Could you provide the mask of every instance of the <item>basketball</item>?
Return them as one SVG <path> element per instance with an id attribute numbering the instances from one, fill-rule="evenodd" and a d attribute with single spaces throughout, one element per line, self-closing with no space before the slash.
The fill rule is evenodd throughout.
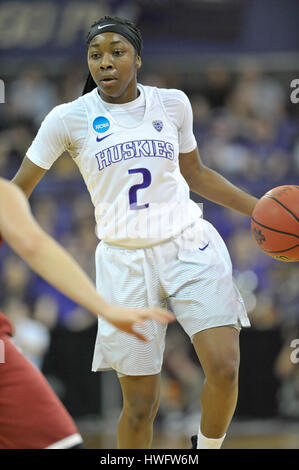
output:
<path id="1" fill-rule="evenodd" d="M 261 197 L 255 207 L 251 219 L 251 230 L 253 238 L 261 250 L 268 255 L 278 260 L 286 262 L 292 262 L 299 261 L 299 186 L 291 185 L 286 185 L 273 188 Z"/>

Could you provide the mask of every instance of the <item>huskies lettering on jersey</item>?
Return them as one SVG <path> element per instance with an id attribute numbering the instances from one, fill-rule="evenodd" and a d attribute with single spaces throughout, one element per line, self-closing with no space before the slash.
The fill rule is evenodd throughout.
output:
<path id="1" fill-rule="evenodd" d="M 108 147 L 95 155 L 98 163 L 99 172 L 113 163 L 133 158 L 146 157 L 157 157 L 166 158 L 170 160 L 174 160 L 174 147 L 172 143 L 159 140 L 150 140 L 146 139 L 144 140 L 139 140 L 127 142 Z"/>

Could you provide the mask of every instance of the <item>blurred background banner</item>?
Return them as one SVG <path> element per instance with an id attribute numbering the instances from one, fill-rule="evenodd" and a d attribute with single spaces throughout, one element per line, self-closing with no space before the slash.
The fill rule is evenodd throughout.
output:
<path id="1" fill-rule="evenodd" d="M 42 56 L 45 52 L 47 56 L 72 55 L 77 56 L 84 52 L 83 40 L 90 25 L 95 19 L 107 14 L 116 14 L 134 19 L 142 31 L 145 41 L 145 52 L 150 53 L 168 53 L 173 54 L 183 50 L 187 55 L 191 52 L 243 52 L 258 52 L 289 51 L 298 52 L 299 42 L 299 34 L 297 23 L 299 12 L 299 4 L 294 0 L 213 0 L 104 0 L 97 1 L 70 0 L 25 0 L 21 1 L 0 1 L 0 50 L 4 57 L 15 56 Z M 265 18 L 268 22 L 265 29 Z"/>
<path id="2" fill-rule="evenodd" d="M 91 24 L 105 14 L 124 16 L 134 21 L 143 33 L 144 44 L 139 81 L 145 85 L 181 89 L 189 96 L 194 113 L 194 130 L 203 162 L 222 174 L 233 183 L 258 197 L 275 186 L 299 183 L 299 104 L 290 98 L 299 77 L 299 2 L 295 0 L 192 0 L 0 1 L 0 79 L 5 91 L 5 103 L 0 103 L 0 175 L 11 179 L 19 167 L 44 118 L 54 106 L 76 99 L 81 94 L 87 73 L 85 36 Z M 224 445 L 228 447 L 299 447 L 299 365 L 294 359 L 292 344 L 299 336 L 299 263 L 284 263 L 273 260 L 258 249 L 251 236 L 248 218 L 191 194 L 194 200 L 203 204 L 204 217 L 213 223 L 226 242 L 232 258 L 234 279 L 242 294 L 253 326 L 241 332 L 240 394 L 236 414 Z M 90 371 L 97 325 L 94 318 L 40 279 L 4 244 L 0 251 L 1 277 L 0 306 L 15 324 L 17 342 L 27 357 L 43 371 L 56 392 L 80 425 L 90 447 L 114 448 L 116 423 L 121 405 L 120 389 L 114 373 L 96 374 Z M 97 244 L 93 208 L 83 180 L 70 155 L 63 153 L 29 198 L 33 212 L 39 223 L 75 257 L 91 278 L 95 280 L 94 254 Z M 186 446 L 188 435 L 196 432 L 200 415 L 200 392 L 204 378 L 189 340 L 176 323 L 169 326 L 164 360 L 161 404 L 156 424 L 158 437 L 154 447 Z"/>
<path id="3" fill-rule="evenodd" d="M 42 54 L 47 48 L 47 54 L 59 54 L 63 53 L 76 54 L 82 45 L 82 36 L 94 19 L 118 10 L 120 15 L 126 14 L 137 18 L 145 38 L 150 37 L 152 41 L 153 24 L 155 24 L 155 40 L 177 41 L 181 35 L 185 40 L 223 41 L 235 44 L 241 37 L 243 20 L 244 0 L 199 1 L 187 0 L 152 1 L 142 0 L 133 2 L 117 1 L 83 1 L 57 0 L 48 1 L 26 0 L 22 1 L 10 1 L 2 2 L 0 12 L 1 23 L 0 27 L 1 50 L 9 54 L 14 47 L 20 49 L 20 53 L 34 54 Z"/>

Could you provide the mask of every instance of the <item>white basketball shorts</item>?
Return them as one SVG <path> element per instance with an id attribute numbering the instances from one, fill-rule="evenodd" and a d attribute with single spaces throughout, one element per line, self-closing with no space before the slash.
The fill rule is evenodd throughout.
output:
<path id="1" fill-rule="evenodd" d="M 231 260 L 225 244 L 218 232 L 209 222 L 201 219 L 179 235 L 155 246 L 145 248 L 131 249 L 113 246 L 100 242 L 96 251 L 96 279 L 97 289 L 108 302 L 122 306 L 148 308 L 156 306 L 164 307 L 167 305 L 190 338 L 196 333 L 209 328 L 230 325 L 238 327 L 249 327 L 250 323 L 240 294 L 233 281 Z M 144 327 L 135 327 L 149 339 L 146 343 L 139 340 L 133 336 L 119 330 L 100 317 L 92 367 L 93 371 L 115 369 L 119 374 L 130 375 L 152 375 L 161 372 L 167 326 L 151 320 L 146 320 Z"/>

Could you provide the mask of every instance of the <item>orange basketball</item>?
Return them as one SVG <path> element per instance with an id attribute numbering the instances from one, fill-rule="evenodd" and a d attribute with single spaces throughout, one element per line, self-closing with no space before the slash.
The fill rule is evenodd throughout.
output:
<path id="1" fill-rule="evenodd" d="M 299 186 L 291 185 L 286 185 L 273 188 L 260 198 L 254 209 L 251 219 L 251 230 L 253 238 L 261 250 L 268 255 L 276 259 L 287 262 L 299 261 Z"/>

